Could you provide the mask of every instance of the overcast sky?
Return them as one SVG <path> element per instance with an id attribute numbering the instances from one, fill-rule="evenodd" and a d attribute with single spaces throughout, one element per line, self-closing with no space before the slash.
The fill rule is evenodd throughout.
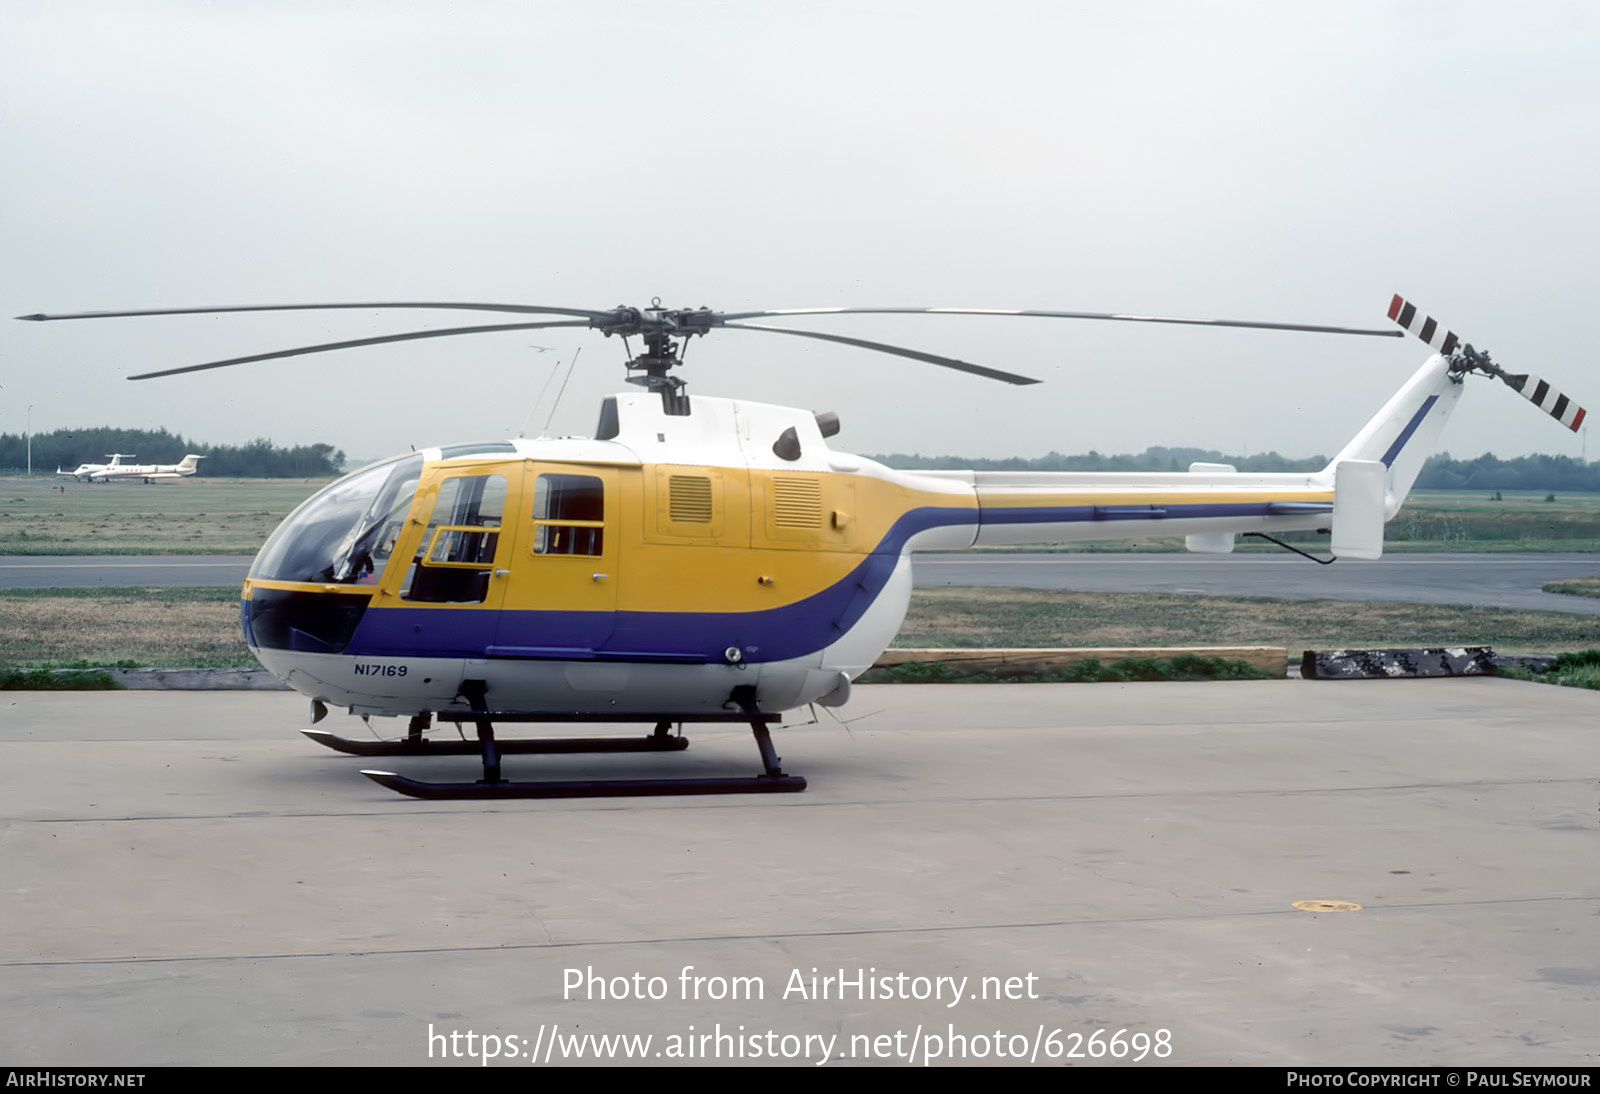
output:
<path id="1" fill-rule="evenodd" d="M 1535 372 L 1600 411 L 1600 373 L 1588 334 L 1600 237 L 1600 9 L 1591 3 L 987 2 L 591 3 L 0 0 L 0 314 L 252 303 L 463 300 L 603 308 L 623 303 L 738 309 L 862 305 L 1069 309 L 1379 326 L 1398 291 L 1510 367 Z M 898 343 L 1044 379 L 1024 389 L 845 347 L 746 332 L 719 332 L 689 348 L 689 390 L 841 412 L 841 449 L 997 456 L 1182 445 L 1301 456 L 1337 450 L 1428 354 L 1421 342 L 1018 319 L 824 316 L 792 325 Z M 328 442 L 362 458 L 448 441 L 540 433 L 556 387 L 533 406 L 552 369 L 583 350 L 549 432 L 591 433 L 600 395 L 622 388 L 621 343 L 584 330 L 508 333 L 370 348 L 130 384 L 126 374 L 342 338 L 497 320 L 458 313 L 356 312 L 0 324 L 0 432 L 83 426 L 166 427 L 204 441 Z M 1582 441 L 1497 384 L 1475 382 L 1442 441 L 1455 455 L 1583 452 Z"/>

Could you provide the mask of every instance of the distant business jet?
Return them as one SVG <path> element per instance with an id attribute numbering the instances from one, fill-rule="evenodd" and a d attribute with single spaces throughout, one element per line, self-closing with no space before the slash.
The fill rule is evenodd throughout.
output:
<path id="1" fill-rule="evenodd" d="M 81 481 L 97 481 L 95 477 L 107 471 L 121 466 L 120 461 L 124 458 L 132 458 L 132 454 L 108 454 L 109 464 L 98 464 L 86 463 L 80 464 L 74 471 L 65 471 L 57 467 L 57 475 L 71 475 Z"/>
<path id="2" fill-rule="evenodd" d="M 195 454 L 186 455 L 180 463 L 173 465 L 136 465 L 120 463 L 123 458 L 133 459 L 133 454 L 108 454 L 109 464 L 83 464 L 69 473 L 58 468 L 57 474 L 72 474 L 76 479 L 95 482 L 132 481 L 141 480 L 148 483 L 160 480 L 177 479 L 194 475 L 198 468 L 198 461 L 206 457 Z"/>

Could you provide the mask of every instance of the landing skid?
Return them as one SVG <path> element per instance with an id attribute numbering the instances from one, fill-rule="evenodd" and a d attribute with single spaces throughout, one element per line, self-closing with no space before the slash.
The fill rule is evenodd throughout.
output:
<path id="1" fill-rule="evenodd" d="M 668 734 L 672 722 L 660 722 L 650 736 L 625 738 L 518 739 L 496 741 L 500 754 L 554 754 L 680 751 L 688 747 L 688 738 Z M 394 741 L 366 741 L 346 739 L 322 730 L 302 730 L 303 734 L 313 741 L 340 752 L 363 757 L 480 755 L 482 751 L 482 742 L 470 740 L 430 740 L 417 735 Z M 566 716 L 547 720 L 569 722 L 573 719 Z M 493 716 L 500 721 L 510 720 L 503 716 Z"/>
<path id="2" fill-rule="evenodd" d="M 426 714 L 413 719 L 406 739 L 397 742 L 351 741 L 320 730 L 304 731 L 309 738 L 341 752 L 364 756 L 409 756 L 482 755 L 484 778 L 470 783 L 423 782 L 392 772 L 365 770 L 361 772 L 379 784 L 403 794 L 427 800 L 536 799 L 560 798 L 798 792 L 807 788 L 805 778 L 782 773 L 767 727 L 780 717 L 757 709 L 752 688 L 736 688 L 729 700 L 741 707 L 738 713 L 657 714 L 654 733 L 646 737 L 496 740 L 494 722 L 558 723 L 613 723 L 639 720 L 637 715 L 495 712 L 488 709 L 483 681 L 466 681 L 461 692 L 474 709 L 467 717 L 445 716 L 459 725 L 468 720 L 476 726 L 478 741 L 427 741 L 421 733 L 430 723 Z M 686 738 L 670 734 L 672 723 L 749 723 L 762 758 L 764 772 L 759 776 L 673 779 L 516 781 L 502 778 L 500 757 L 504 754 L 554 754 L 680 751 L 688 747 Z"/>
<path id="3" fill-rule="evenodd" d="M 362 770 L 362 774 L 385 787 L 416 798 L 428 800 L 530 799 L 800 792 L 807 787 L 803 777 L 785 775 L 694 779 L 561 781 L 526 782 L 503 780 L 498 782 L 450 783 L 422 782 L 389 772 Z"/>

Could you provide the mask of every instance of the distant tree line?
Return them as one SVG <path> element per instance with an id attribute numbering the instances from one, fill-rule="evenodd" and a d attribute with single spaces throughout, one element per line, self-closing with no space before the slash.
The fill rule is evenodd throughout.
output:
<path id="1" fill-rule="evenodd" d="M 1489 452 L 1470 460 L 1453 460 L 1448 453 L 1442 453 L 1427 461 L 1417 484 L 1423 489 L 1484 490 L 1600 491 L 1600 462 L 1588 462 L 1570 457 L 1536 454 L 1502 461 Z"/>
<path id="2" fill-rule="evenodd" d="M 280 448 L 264 437 L 240 446 L 202 444 L 162 429 L 153 431 L 104 427 L 60 430 L 33 435 L 31 460 L 34 471 L 71 470 L 83 463 L 105 463 L 109 453 L 132 453 L 140 464 L 178 464 L 189 452 L 205 456 L 199 467 L 198 476 L 283 478 L 322 477 L 340 473 L 346 455 L 327 443 Z M 0 434 L 0 467 L 21 468 L 28 465 L 28 441 L 26 435 Z"/>
<path id="3" fill-rule="evenodd" d="M 891 467 L 908 470 L 1051 471 L 1081 471 L 1182 472 L 1193 462 L 1232 464 L 1241 472 L 1309 472 L 1325 468 L 1329 457 L 1319 455 L 1301 459 L 1288 458 L 1272 452 L 1250 456 L 1230 456 L 1211 450 L 1155 446 L 1137 455 L 1104 455 L 1094 451 L 1079 456 L 1053 453 L 1037 458 L 984 459 L 950 456 L 892 455 L 873 457 Z M 1584 491 L 1600 492 L 1600 462 L 1587 462 L 1567 456 L 1532 455 L 1503 460 L 1488 452 L 1473 459 L 1454 459 L 1447 451 L 1427 460 L 1416 484 L 1418 488 L 1451 490 Z"/>
<path id="4" fill-rule="evenodd" d="M 1321 470 L 1328 460 L 1319 456 L 1296 460 L 1280 456 L 1274 452 L 1248 457 L 1231 457 L 1209 450 L 1155 446 L 1140 454 L 1105 455 L 1095 451 L 1080 455 L 1065 455 L 1055 452 L 1036 458 L 974 459 L 965 457 L 906 455 L 901 454 L 873 457 L 891 467 L 908 470 L 953 470 L 1071 472 L 1117 471 L 1146 472 L 1185 471 L 1191 462 L 1229 463 L 1239 470 L 1252 472 Z"/>

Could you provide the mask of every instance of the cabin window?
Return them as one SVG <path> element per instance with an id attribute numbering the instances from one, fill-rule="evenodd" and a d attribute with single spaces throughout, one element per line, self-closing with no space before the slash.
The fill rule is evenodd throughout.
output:
<path id="1" fill-rule="evenodd" d="M 600 477 L 563 474 L 544 474 L 537 477 L 535 489 L 533 554 L 596 556 L 603 554 L 604 488 Z"/>
<path id="2" fill-rule="evenodd" d="M 496 557 L 507 496 L 506 479 L 500 475 L 450 477 L 440 483 L 416 559 L 402 589 L 402 596 L 411 601 L 466 603 L 482 602 L 486 597 Z"/>

